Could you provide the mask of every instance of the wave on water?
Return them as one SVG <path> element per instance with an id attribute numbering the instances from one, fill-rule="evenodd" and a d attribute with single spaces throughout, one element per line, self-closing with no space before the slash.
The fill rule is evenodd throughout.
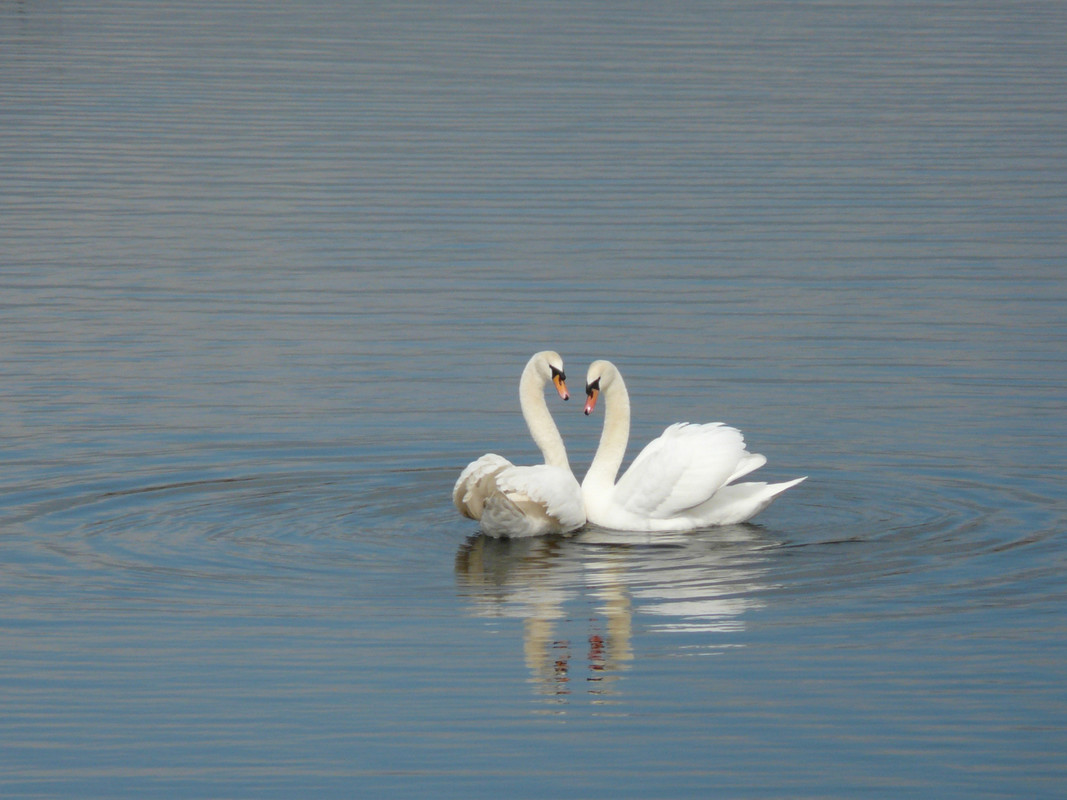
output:
<path id="1" fill-rule="evenodd" d="M 340 467 L 286 471 L 265 469 L 215 477 L 199 477 L 187 470 L 179 477 L 150 475 L 86 484 L 56 485 L 14 503 L 10 496 L 1 516 L 9 553 L 2 571 L 35 592 L 152 593 L 168 592 L 186 602 L 222 600 L 228 592 L 269 591 L 280 582 L 306 582 L 318 576 L 356 570 L 370 576 L 403 570 L 422 557 L 420 544 L 435 533 L 431 520 L 438 519 L 441 469 L 417 469 L 385 463 L 378 468 Z"/>

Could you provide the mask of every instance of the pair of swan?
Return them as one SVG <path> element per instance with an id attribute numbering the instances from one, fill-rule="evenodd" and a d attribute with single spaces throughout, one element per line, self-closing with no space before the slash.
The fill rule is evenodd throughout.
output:
<path id="1" fill-rule="evenodd" d="M 532 436 L 545 458 L 543 466 L 515 466 L 497 454 L 486 454 L 466 467 L 455 484 L 452 501 L 463 515 L 478 521 L 488 535 L 520 537 L 574 531 L 587 521 L 605 528 L 636 531 L 679 531 L 744 522 L 768 506 L 775 497 L 805 478 L 774 484 L 735 481 L 763 465 L 767 458 L 747 451 L 741 432 L 722 423 L 672 425 L 643 449 L 617 483 L 616 476 L 624 458 L 629 436 L 630 402 L 623 378 L 613 363 L 601 360 L 591 363 L 587 375 L 585 414 L 590 415 L 603 395 L 605 418 L 598 450 L 580 487 L 570 468 L 565 447 L 545 401 L 543 387 L 552 380 L 562 400 L 568 398 L 561 356 L 552 351 L 541 351 L 529 359 L 520 379 L 520 407 Z"/>

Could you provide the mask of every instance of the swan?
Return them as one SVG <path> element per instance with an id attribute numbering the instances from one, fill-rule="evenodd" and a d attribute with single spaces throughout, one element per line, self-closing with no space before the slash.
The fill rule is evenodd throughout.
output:
<path id="1" fill-rule="evenodd" d="M 572 531 L 582 526 L 586 520 L 581 488 L 571 470 L 563 441 L 548 409 L 543 388 L 550 379 L 563 400 L 569 400 L 562 358 L 555 351 L 544 351 L 533 354 L 522 372 L 519 390 L 521 410 L 533 439 L 543 454 L 545 464 L 533 466 L 516 466 L 500 455 L 489 453 L 469 464 L 460 475 L 453 489 L 453 502 L 462 515 L 478 521 L 483 532 L 496 537 L 524 537 Z"/>
<path id="2" fill-rule="evenodd" d="M 741 432 L 722 423 L 698 424 L 680 423 L 669 426 L 662 435 L 647 444 L 616 484 L 616 476 L 625 455 L 629 434 L 630 403 L 625 384 L 615 364 L 602 360 L 591 363 L 587 375 L 585 415 L 592 414 L 601 393 L 606 407 L 599 446 L 581 487 L 589 522 L 605 528 L 638 531 L 679 531 L 745 522 L 771 503 L 776 495 L 803 481 L 804 477 L 777 484 L 734 481 L 765 464 L 765 456 L 747 452 Z"/>

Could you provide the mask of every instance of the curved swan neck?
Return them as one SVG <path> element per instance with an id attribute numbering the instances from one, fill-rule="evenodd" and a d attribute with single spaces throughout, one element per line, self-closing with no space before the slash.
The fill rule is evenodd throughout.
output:
<path id="1" fill-rule="evenodd" d="M 547 381 L 538 371 L 536 359 L 532 359 L 523 371 L 520 383 L 520 406 L 531 436 L 543 455 L 546 464 L 570 470 L 567 454 L 562 438 L 547 406 L 544 393 L 544 387 Z"/>
<path id="2" fill-rule="evenodd" d="M 624 458 L 628 441 L 630 422 L 630 403 L 626 386 L 620 374 L 615 370 L 610 380 L 603 389 L 604 411 L 604 423 L 598 448 L 583 484 L 595 488 L 600 487 L 609 488 L 614 486 L 616 476 Z"/>

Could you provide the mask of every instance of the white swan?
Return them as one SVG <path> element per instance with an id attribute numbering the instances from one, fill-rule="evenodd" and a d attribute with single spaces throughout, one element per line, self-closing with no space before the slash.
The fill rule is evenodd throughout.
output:
<path id="1" fill-rule="evenodd" d="M 531 435 L 544 457 L 545 463 L 537 466 L 515 466 L 498 454 L 487 454 L 468 465 L 459 476 L 453 491 L 453 502 L 462 515 L 479 521 L 482 531 L 493 536 L 523 537 L 572 531 L 582 526 L 586 520 L 581 489 L 570 468 L 564 444 L 545 402 L 544 386 L 551 379 L 562 399 L 569 400 L 561 356 L 552 351 L 542 351 L 533 355 L 524 369 L 520 381 L 520 406 Z"/>
<path id="2" fill-rule="evenodd" d="M 741 432 L 722 423 L 672 425 L 644 448 L 616 484 L 615 480 L 627 447 L 630 422 L 630 400 L 621 374 L 611 362 L 600 360 L 590 365 L 587 376 L 585 415 L 593 412 L 600 394 L 605 395 L 605 420 L 598 449 L 581 487 L 589 523 L 620 530 L 649 531 L 678 531 L 745 522 L 767 506 L 778 494 L 806 479 L 802 478 L 776 484 L 733 482 L 766 463 L 764 456 L 747 452 Z"/>

